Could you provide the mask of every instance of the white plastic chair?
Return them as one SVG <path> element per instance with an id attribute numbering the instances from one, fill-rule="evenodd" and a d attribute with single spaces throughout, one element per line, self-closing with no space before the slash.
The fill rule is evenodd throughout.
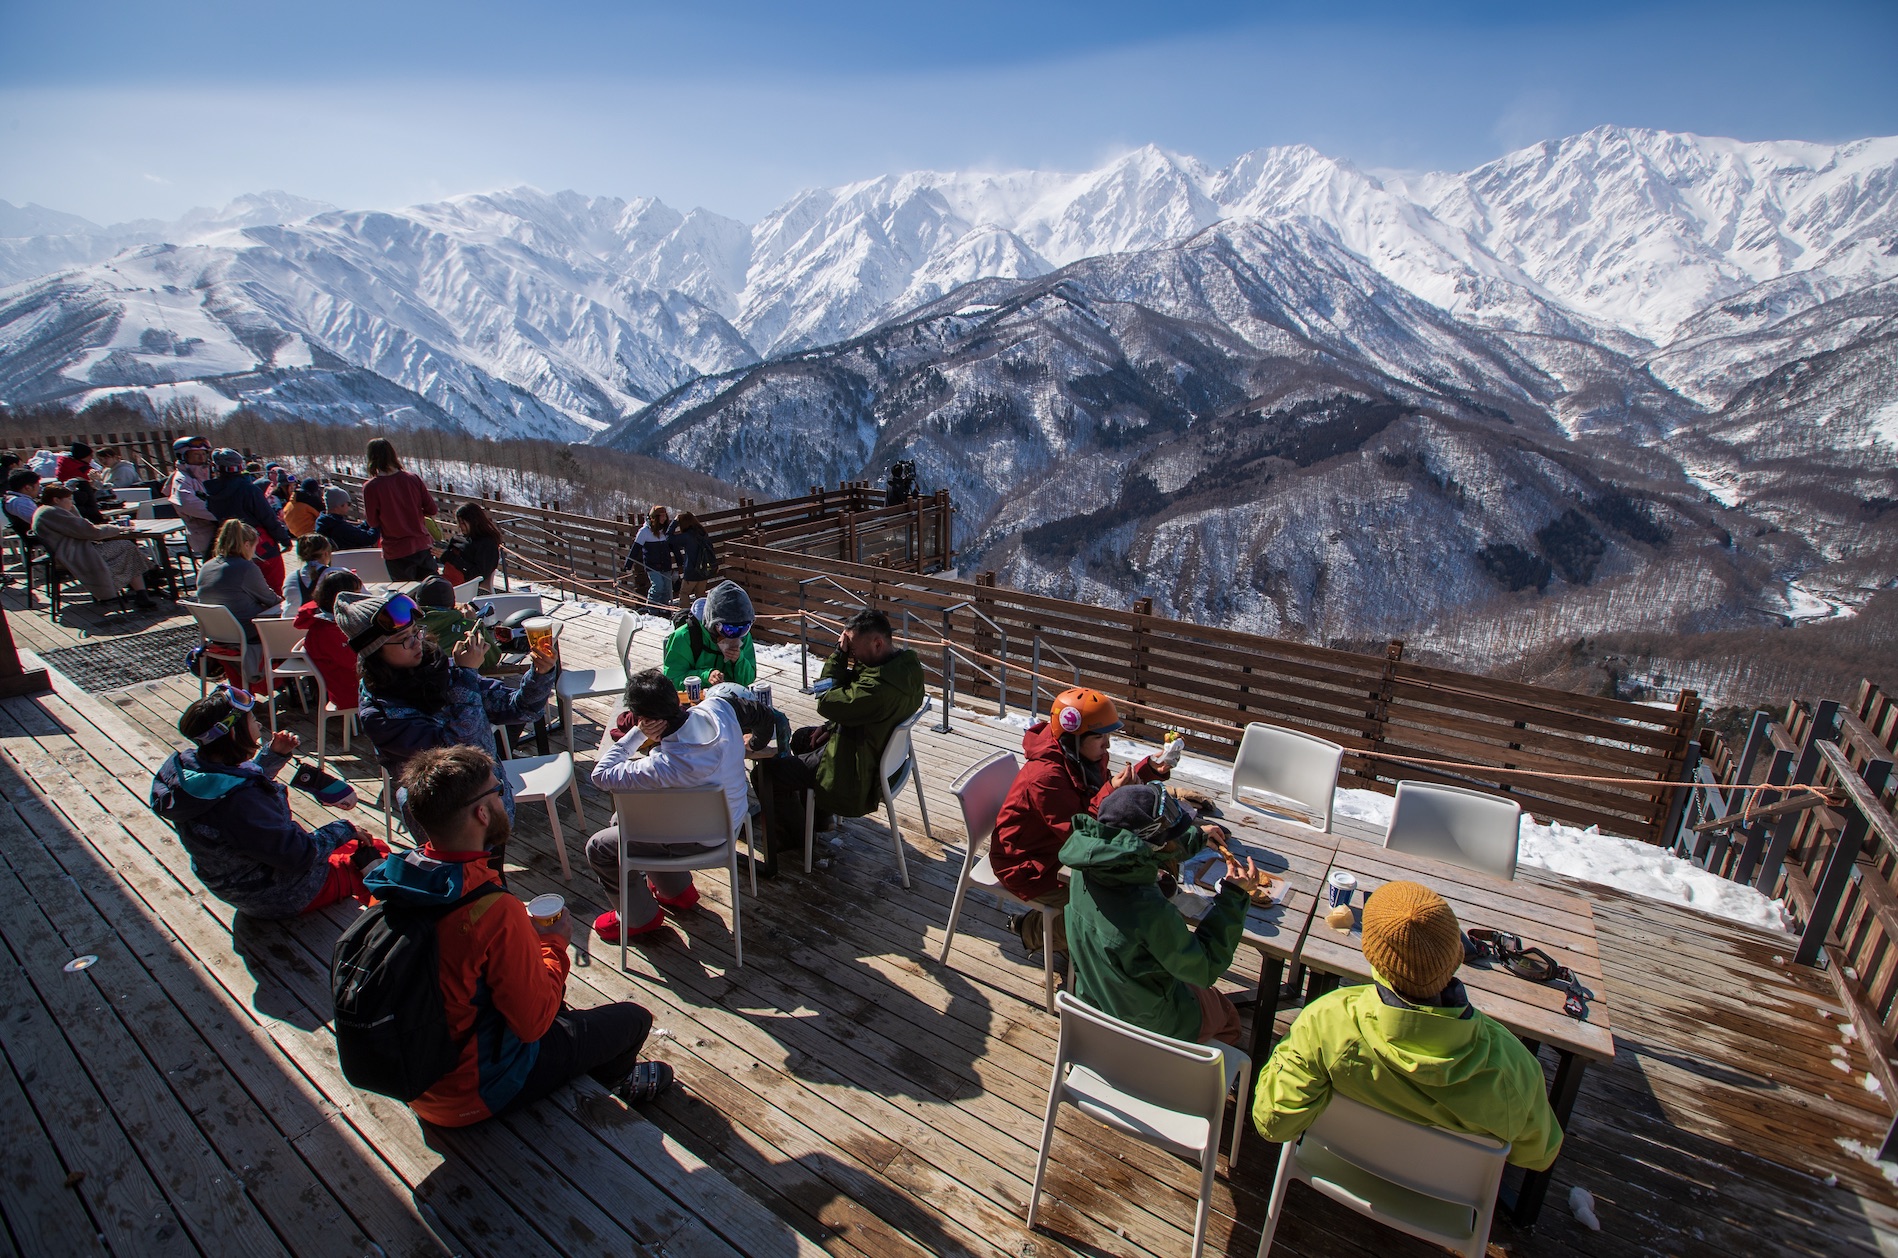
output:
<path id="1" fill-rule="evenodd" d="M 152 501 L 152 492 L 149 487 L 127 487 L 114 490 L 114 496 L 121 505 L 133 505 Z"/>
<path id="2" fill-rule="evenodd" d="M 571 881 L 571 870 L 564 840 L 564 832 L 557 814 L 557 799 L 563 791 L 569 792 L 577 824 L 584 833 L 586 822 L 573 757 L 565 752 L 542 756 L 502 760 L 497 767 L 506 774 L 516 805 L 541 803 L 545 805 L 552 836 L 561 867 L 563 880 Z"/>
<path id="3" fill-rule="evenodd" d="M 1106 1125 L 1180 1155 L 1195 1158 L 1202 1170 L 1191 1256 L 1199 1258 L 1202 1252 L 1227 1096 L 1237 1086 L 1237 1103 L 1227 1173 L 1235 1166 L 1246 1117 L 1251 1074 L 1246 1053 L 1225 1044 L 1200 1045 L 1158 1035 L 1109 1016 L 1063 991 L 1056 996 L 1060 1034 L 1026 1221 L 1033 1229 L 1060 1105 L 1066 1103 Z"/>
<path id="4" fill-rule="evenodd" d="M 351 735 L 357 731 L 357 708 L 339 708 L 332 699 L 325 696 L 318 714 L 318 768 L 322 769 L 326 760 L 327 727 L 329 719 L 339 719 L 341 724 L 341 739 L 342 751 L 346 754 L 351 751 Z M 319 686 L 323 685 L 319 675 Z"/>
<path id="5" fill-rule="evenodd" d="M 1453 1132 L 1411 1122 L 1335 1093 L 1326 1107 L 1299 1140 L 1284 1145 L 1257 1256 L 1267 1258 L 1292 1180 L 1303 1180 L 1316 1191 L 1358 1213 L 1417 1238 L 1437 1243 L 1469 1258 L 1484 1258 L 1499 1185 L 1511 1145 L 1493 1138 Z"/>
<path id="6" fill-rule="evenodd" d="M 894 796 L 908 782 L 913 781 L 925 834 L 933 840 L 922 786 L 914 762 L 912 734 L 914 726 L 931 708 L 934 701 L 926 697 L 922 706 L 893 729 L 880 759 L 878 780 L 892 838 L 902 886 L 907 890 L 910 886 L 902 835 L 896 819 Z M 815 790 L 806 792 L 805 823 L 805 868 L 807 873 L 812 872 L 814 850 Z"/>
<path id="7" fill-rule="evenodd" d="M 301 648 L 305 632 L 296 626 L 293 620 L 277 617 L 255 617 L 252 622 L 259 634 L 262 647 L 262 662 L 265 692 L 275 696 L 277 682 L 282 679 L 297 680 L 296 689 L 300 708 L 308 714 L 309 708 L 302 694 L 300 678 L 314 678 L 317 688 L 319 713 L 327 702 L 326 686 L 314 663 Z M 271 707 L 271 730 L 276 731 L 275 703 Z"/>
<path id="8" fill-rule="evenodd" d="M 379 548 L 334 551 L 331 561 L 332 566 L 355 572 L 365 584 L 390 582 L 391 578 L 386 561 Z"/>
<path id="9" fill-rule="evenodd" d="M 476 603 L 479 609 L 492 609 L 492 617 L 483 616 L 484 623 L 491 625 L 498 624 L 520 611 L 527 610 L 533 615 L 544 614 L 543 600 L 539 594 L 504 594 L 479 598 Z"/>
<path id="10" fill-rule="evenodd" d="M 453 599 L 458 606 L 470 602 L 478 591 L 479 579 L 472 579 L 453 587 Z"/>
<path id="11" fill-rule="evenodd" d="M 951 788 L 963 813 L 968 842 L 938 961 L 946 965 L 967 891 L 972 884 L 980 886 L 995 896 L 1004 911 L 1033 911 L 1041 916 L 1044 942 L 1044 1008 L 1054 1012 L 1053 922 L 1060 908 L 1018 899 L 999 882 L 986 851 L 1001 807 L 1020 768 L 1014 753 L 997 752 L 970 768 Z"/>
<path id="12" fill-rule="evenodd" d="M 208 682 L 211 666 L 222 663 L 236 663 L 246 679 L 247 684 L 257 676 L 247 665 L 249 642 L 240 622 L 229 608 L 219 604 L 182 601 L 178 604 L 192 614 L 198 625 L 204 650 L 198 669 L 201 698 L 208 692 Z"/>
<path id="13" fill-rule="evenodd" d="M 1520 832 L 1520 805 L 1484 792 L 1456 786 L 1406 781 L 1399 783 L 1385 841 L 1387 848 L 1446 862 L 1511 880 L 1515 878 Z"/>
<path id="14" fill-rule="evenodd" d="M 635 618 L 629 613 L 621 613 L 618 620 L 613 662 L 599 668 L 563 668 L 557 684 L 558 713 L 564 727 L 570 754 L 577 751 L 573 715 L 573 699 L 609 694 L 618 695 L 624 692 L 629 678 L 629 653 L 636 630 Z"/>
<path id="15" fill-rule="evenodd" d="M 1328 740 L 1262 723 L 1247 724 L 1233 766 L 1230 796 L 1235 803 L 1259 812 L 1293 812 L 1314 820 L 1309 822 L 1326 833 L 1331 832 L 1333 803 L 1343 751 L 1341 746 Z M 1265 797 L 1257 804 L 1246 798 L 1246 793 Z"/>
<path id="16" fill-rule="evenodd" d="M 737 848 L 738 832 L 744 833 L 750 871 L 751 893 L 757 895 L 757 853 L 749 812 L 733 823 L 730 803 L 722 786 L 709 786 L 613 793 L 620 844 L 620 892 L 618 908 L 621 923 L 620 968 L 625 971 L 628 945 L 625 927 L 626 898 L 631 878 L 650 872 L 683 872 L 727 866 L 730 879 L 735 967 L 742 967 L 742 936 Z M 703 853 L 678 857 L 664 857 L 628 850 L 634 840 L 642 844 L 703 844 Z"/>

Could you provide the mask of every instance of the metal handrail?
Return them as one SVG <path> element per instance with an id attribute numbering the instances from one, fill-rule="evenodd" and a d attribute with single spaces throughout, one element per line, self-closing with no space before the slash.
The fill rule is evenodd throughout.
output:
<path id="1" fill-rule="evenodd" d="M 1030 720 L 1031 724 L 1039 717 L 1039 701 L 1041 685 L 1041 655 L 1043 648 L 1042 635 L 1038 630 L 1032 638 L 1031 663 L 1031 676 L 1032 680 Z M 1076 664 L 1057 648 L 1049 646 L 1048 651 L 1070 668 L 1074 684 L 1078 686 L 1080 682 L 1080 670 Z"/>
<path id="2" fill-rule="evenodd" d="M 800 625 L 800 639 L 801 689 L 803 693 L 810 694 L 807 594 L 807 586 L 820 582 L 829 584 L 859 606 L 867 609 L 871 606 L 866 600 L 829 576 L 821 575 L 798 580 L 798 610 Z"/>
<path id="3" fill-rule="evenodd" d="M 970 660 L 968 665 L 998 685 L 998 718 L 1007 716 L 1007 630 L 984 613 L 972 602 L 966 600 L 942 608 L 942 666 L 941 671 L 944 700 L 943 720 L 936 732 L 951 733 L 950 715 L 955 689 L 955 656 L 961 652 L 952 641 L 952 617 L 954 613 L 966 610 L 990 626 L 997 634 L 1000 645 L 998 656 L 1000 677 Z"/>

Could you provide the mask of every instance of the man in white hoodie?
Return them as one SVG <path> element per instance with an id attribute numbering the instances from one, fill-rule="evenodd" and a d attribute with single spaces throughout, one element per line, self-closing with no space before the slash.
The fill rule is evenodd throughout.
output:
<path id="1" fill-rule="evenodd" d="M 726 795 L 731 826 L 734 832 L 748 811 L 745 736 L 731 707 L 726 702 L 704 701 L 691 708 L 683 707 L 671 682 L 659 670 L 646 670 L 631 677 L 624 699 L 633 724 L 600 759 L 591 777 L 595 787 L 607 793 L 718 785 Z M 679 913 L 695 907 L 700 897 L 689 872 L 654 872 L 632 882 L 627 891 L 627 927 L 615 909 L 598 916 L 593 925 L 605 943 L 647 935 L 664 928 L 667 908 Z M 620 838 L 616 824 L 590 837 L 585 857 L 615 904 L 620 887 Z M 689 855 L 703 849 L 691 844 L 659 843 L 645 849 L 658 858 Z M 637 869 L 637 854 L 632 852 L 630 863 Z"/>

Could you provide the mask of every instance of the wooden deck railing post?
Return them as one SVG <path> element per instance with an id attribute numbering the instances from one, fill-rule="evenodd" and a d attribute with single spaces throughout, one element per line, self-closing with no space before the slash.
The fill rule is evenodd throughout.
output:
<path id="1" fill-rule="evenodd" d="M 1698 692 L 1682 689 L 1676 706 L 1677 734 L 1676 750 L 1670 757 L 1672 772 L 1663 776 L 1662 780 L 1668 782 L 1693 782 L 1698 764 L 1698 743 L 1696 734 L 1699 710 Z M 1690 791 L 1674 789 L 1657 791 L 1651 818 L 1652 842 L 1669 843 L 1678 830 Z"/>
<path id="2" fill-rule="evenodd" d="M 1132 629 L 1132 642 L 1129 671 L 1133 709 L 1129 723 L 1131 728 L 1151 729 L 1154 723 L 1145 715 L 1148 696 L 1147 624 L 1145 619 L 1153 614 L 1153 601 L 1149 596 L 1135 599 L 1131 609 L 1136 619 Z"/>
<path id="3" fill-rule="evenodd" d="M 1834 745 L 1832 757 L 1820 752 L 1849 793 L 1844 808 L 1846 822 L 1827 857 L 1823 871 L 1813 885 L 1813 905 L 1793 961 L 1799 965 L 1815 965 L 1830 936 L 1839 906 L 1872 823 L 1868 808 L 1877 808 L 1876 798 L 1884 789 L 1893 768 L 1891 760 L 1873 760 L 1856 776 Z M 1857 776 L 1863 784 L 1863 792 L 1853 791 L 1847 779 Z M 1869 803 L 1861 797 L 1867 793 L 1872 797 Z"/>
<path id="4" fill-rule="evenodd" d="M 1817 705 L 1807 729 L 1805 741 L 1791 779 L 1792 784 L 1811 784 L 1821 762 L 1818 742 L 1836 739 L 1837 719 L 1840 706 L 1837 701 L 1825 700 Z M 1785 858 L 1802 819 L 1801 812 L 1781 815 L 1764 852 L 1754 883 L 1756 889 L 1769 896 L 1775 895 Z"/>
<path id="5" fill-rule="evenodd" d="M 1378 690 L 1370 696 L 1374 706 L 1366 715 L 1368 723 L 1365 734 L 1371 744 L 1370 751 L 1375 751 L 1384 743 L 1394 696 L 1395 674 L 1404 652 L 1404 641 L 1392 638 L 1387 644 L 1385 657 Z M 1370 770 L 1365 776 L 1376 777 L 1375 761 L 1365 758 Z"/>

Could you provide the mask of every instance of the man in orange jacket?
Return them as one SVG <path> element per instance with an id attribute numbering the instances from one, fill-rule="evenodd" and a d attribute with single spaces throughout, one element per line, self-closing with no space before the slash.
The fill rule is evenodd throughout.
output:
<path id="1" fill-rule="evenodd" d="M 547 927 L 537 927 L 522 901 L 511 894 L 482 895 L 444 915 L 438 922 L 439 976 L 449 1036 L 463 1047 L 458 1065 L 410 1104 L 420 1118 L 445 1127 L 467 1126 L 546 1096 L 583 1071 L 630 1103 L 653 1100 L 670 1086 L 674 1075 L 667 1063 L 636 1060 L 653 1022 L 649 1011 L 629 1001 L 573 1011 L 563 1005 L 572 923 L 567 911 Z M 364 879 L 372 894 L 391 903 L 450 904 L 488 882 L 506 883 L 496 859 L 511 830 L 492 759 L 476 748 L 455 746 L 420 752 L 402 770 L 410 814 L 427 839 L 424 847 L 385 860 Z"/>

